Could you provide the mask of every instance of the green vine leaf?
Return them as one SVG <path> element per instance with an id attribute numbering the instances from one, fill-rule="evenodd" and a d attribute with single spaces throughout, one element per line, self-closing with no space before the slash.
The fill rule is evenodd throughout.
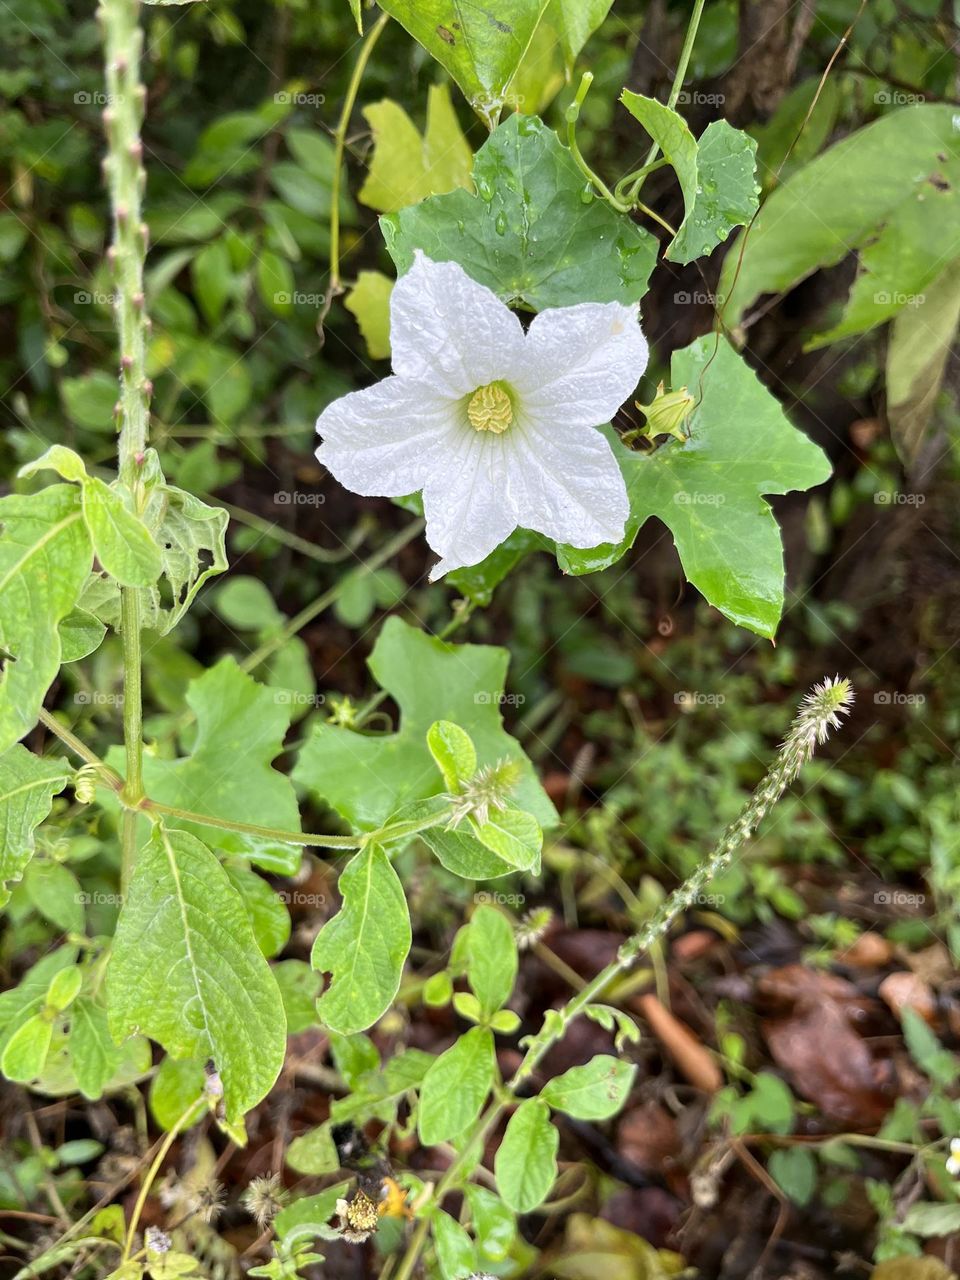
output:
<path id="1" fill-rule="evenodd" d="M 229 515 L 225 510 L 205 503 L 188 492 L 166 483 L 159 483 L 151 492 L 143 517 L 161 549 L 161 572 L 166 591 L 154 586 L 147 594 L 145 625 L 165 636 L 181 620 L 205 582 L 229 568 L 224 544 Z"/>
<path id="2" fill-rule="evenodd" d="M 266 1095 L 279 1074 L 285 1054 L 286 1026 L 279 991 L 268 965 L 257 947 L 245 905 L 215 855 L 190 833 L 158 827 L 138 855 L 129 891 L 119 918 L 106 978 L 110 1030 L 116 1042 L 137 1031 L 159 1042 L 174 1058 L 212 1059 L 222 1079 L 227 1120 L 233 1124 Z"/>
<path id="3" fill-rule="evenodd" d="M 512 992 L 518 969 L 518 954 L 512 926 L 506 916 L 492 906 L 480 904 L 467 927 L 467 974 L 470 986 L 485 1017 L 489 1017 L 506 1004 Z"/>
<path id="4" fill-rule="evenodd" d="M 537 781 L 535 770 L 517 743 L 503 728 L 501 709 L 509 653 L 500 647 L 446 644 L 391 615 L 385 623 L 367 665 L 378 682 L 395 699 L 401 712 L 398 732 L 369 736 L 329 723 L 318 723 L 302 750 L 293 775 L 295 781 L 360 829 L 375 829 L 404 804 L 438 794 L 444 785 L 426 743 L 426 734 L 436 720 L 450 720 L 465 730 L 474 742 L 480 767 L 506 759 L 519 762 L 523 773 L 511 798 L 545 827 L 556 825 L 556 811 Z"/>
<path id="5" fill-rule="evenodd" d="M 758 209 L 760 188 L 756 176 L 757 143 L 753 138 L 722 120 L 711 122 L 697 143 L 681 115 L 656 100 L 624 89 L 620 100 L 656 142 L 676 173 L 684 198 L 685 214 L 676 236 L 666 250 L 666 258 L 685 264 L 712 252 L 734 228 L 748 223 Z"/>
<path id="6" fill-rule="evenodd" d="M 442 1210 L 438 1210 L 433 1217 L 432 1226 L 434 1243 L 442 1280 L 467 1280 L 477 1274 L 477 1250 L 468 1232 L 458 1221 Z"/>
<path id="7" fill-rule="evenodd" d="M 381 212 L 395 211 L 434 195 L 446 193 L 458 187 L 472 189 L 471 170 L 473 155 L 454 110 L 447 84 L 429 86 L 425 130 L 422 136 L 405 110 L 397 102 L 387 99 L 364 108 L 363 114 L 373 131 L 374 149 L 367 176 L 357 197 L 361 202 Z"/>
<path id="8" fill-rule="evenodd" d="M 477 1118 L 493 1084 L 495 1069 L 494 1038 L 489 1028 L 473 1027 L 432 1063 L 422 1082 L 418 1120 L 420 1139 L 424 1147 L 459 1138 Z"/>
<path id="9" fill-rule="evenodd" d="M 600 199 L 584 199 L 585 179 L 570 152 L 540 119 L 517 113 L 498 128 L 475 155 L 473 177 L 477 195 L 459 189 L 381 218 L 381 228 L 389 251 L 401 275 L 411 266 L 417 248 L 436 261 L 456 261 L 476 280 L 493 290 L 507 303 L 521 303 L 536 310 L 590 301 L 634 303 L 643 296 L 656 259 L 657 241 L 653 236 Z"/>
<path id="10" fill-rule="evenodd" d="M 594 1121 L 608 1119 L 619 1111 L 627 1099 L 637 1069 L 636 1065 L 609 1055 L 598 1055 L 585 1065 L 574 1067 L 547 1082 L 540 1096 L 550 1106 L 578 1119 Z"/>
<path id="11" fill-rule="evenodd" d="M 769 638 L 774 635 L 783 609 L 783 554 L 778 526 L 764 495 L 807 489 L 828 479 L 832 468 L 822 451 L 789 423 L 780 406 L 741 357 L 727 343 L 709 334 L 672 355 L 672 386 L 687 386 L 700 400 L 688 424 L 689 440 L 668 442 L 649 456 L 631 451 L 617 441 L 615 445 L 631 499 L 631 515 L 623 543 L 586 552 L 560 547 L 557 555 L 563 570 L 579 574 L 605 568 L 617 561 L 632 544 L 642 524 L 655 514 L 671 529 L 686 576 L 709 601 L 733 621 Z"/>
<path id="12" fill-rule="evenodd" d="M 317 1015 L 326 1026 L 346 1036 L 364 1030 L 378 1020 L 396 996 L 412 937 L 406 899 L 399 878 L 381 846 L 369 845 L 353 858 L 340 876 L 341 911 L 321 929 L 314 943 L 310 962 L 316 971 L 332 973 L 330 985 L 317 1002 Z"/>
<path id="13" fill-rule="evenodd" d="M 549 1193 L 557 1174 L 556 1155 L 559 1143 L 559 1134 L 552 1122 L 547 1104 L 538 1097 L 522 1101 L 509 1121 L 495 1159 L 495 1172 L 498 1188 L 503 1199 L 510 1208 L 519 1213 L 530 1213 L 543 1202 Z"/>
<path id="14" fill-rule="evenodd" d="M 74 607 L 91 568 L 92 554 L 89 536 L 83 521 L 79 491 L 72 485 L 57 483 L 32 496 L 11 495 L 0 499 L 0 712 L 0 751 L 6 751 L 36 724 L 43 699 L 60 666 L 62 649 L 58 626 Z"/>
<path id="15" fill-rule="evenodd" d="M 53 796 L 63 789 L 72 773 L 65 761 L 39 758 L 17 743 L 0 756 L 0 906 L 5 905 L 10 896 L 9 883 L 19 881 L 35 850 L 34 831 L 51 811 Z"/>
<path id="16" fill-rule="evenodd" d="M 462 0 L 383 0 L 381 8 L 400 23 L 456 81 L 474 110 L 489 128 L 494 128 L 507 101 L 508 86 L 537 28 L 548 0 L 499 0 L 495 9 L 464 4 Z"/>
<path id="17" fill-rule="evenodd" d="M 727 255 L 718 290 L 725 299 L 725 321 L 734 327 L 761 294 L 784 293 L 818 269 L 841 262 L 853 248 L 866 246 L 891 217 L 900 222 L 919 204 L 940 209 L 940 196 L 949 197 L 940 217 L 947 217 L 958 183 L 957 162 L 960 157 L 960 137 L 955 122 L 955 108 L 948 104 L 922 103 L 891 112 L 835 144 L 797 172 L 767 198 L 749 233 L 742 257 L 736 247 Z M 939 271 L 945 266 L 941 234 L 928 234 L 927 250 L 937 257 Z M 888 305 L 877 301 L 875 324 L 891 315 Z M 906 305 L 910 286 L 900 284 L 900 307 Z"/>
<path id="18" fill-rule="evenodd" d="M 278 691 L 262 686 L 239 668 L 232 657 L 226 656 L 189 684 L 185 700 L 196 716 L 196 734 L 192 753 L 174 761 L 147 754 L 144 760 L 144 785 L 149 797 L 167 805 L 215 817 L 288 831 L 300 831 L 299 808 L 290 778 L 271 767 L 271 763 L 281 752 L 290 721 L 290 703 Z M 170 820 L 167 825 L 193 831 L 196 836 L 224 853 L 246 858 L 267 870 L 286 875 L 294 874 L 302 857 L 298 847 L 251 835 Z M 122 771 L 123 753 L 115 747 L 108 755 L 108 761 Z"/>
<path id="19" fill-rule="evenodd" d="M 97 477 L 88 477 L 82 484 L 82 509 L 97 557 L 106 572 L 124 587 L 147 587 L 153 585 L 160 576 L 162 565 L 159 547 L 143 521 L 126 506 L 120 491 L 107 485 Z"/>

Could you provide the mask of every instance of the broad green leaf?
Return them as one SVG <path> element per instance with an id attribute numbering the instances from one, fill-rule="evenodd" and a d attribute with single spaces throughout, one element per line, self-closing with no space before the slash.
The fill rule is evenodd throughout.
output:
<path id="1" fill-rule="evenodd" d="M 169 1132 L 203 1094 L 206 1081 L 206 1072 L 202 1061 L 190 1059 L 175 1059 L 167 1055 L 162 1060 L 151 1083 L 149 1098 L 150 1110 L 161 1129 Z"/>
<path id="2" fill-rule="evenodd" d="M 182 759 L 168 760 L 147 754 L 144 760 L 145 789 L 152 798 L 175 807 L 212 816 L 287 831 L 300 831 L 299 809 L 290 779 L 269 764 L 283 750 L 283 740 L 290 723 L 290 704 L 240 670 L 233 658 L 226 656 L 190 683 L 185 699 L 198 720 L 193 751 Z M 300 848 L 265 838 L 175 822 L 223 852 L 238 855 L 279 874 L 294 874 L 300 862 Z M 107 757 L 122 770 L 122 756 L 115 750 Z"/>
<path id="3" fill-rule="evenodd" d="M 711 122 L 697 143 L 682 117 L 670 108 L 651 98 L 624 89 L 620 100 L 657 143 L 675 171 L 683 193 L 685 214 L 676 236 L 666 250 L 665 257 L 681 263 L 688 263 L 713 251 L 729 234 L 734 227 L 747 224 L 758 208 L 759 187 L 756 180 L 756 143 L 753 138 L 722 120 Z"/>
<path id="4" fill-rule="evenodd" d="M 118 398 L 118 381 L 116 376 L 99 370 L 79 377 L 62 379 L 61 388 L 68 417 L 77 425 L 106 434 L 113 434 L 115 430 L 115 408 Z"/>
<path id="5" fill-rule="evenodd" d="M 17 743 L 0 756 L 0 907 L 10 898 L 9 883 L 19 881 L 34 852 L 34 831 L 51 811 L 53 796 L 63 789 L 72 772 L 64 760 L 39 758 Z"/>
<path id="6" fill-rule="evenodd" d="M 106 633 L 106 626 L 92 614 L 81 608 L 74 608 L 63 620 L 58 629 L 61 645 L 61 662 L 65 664 L 78 661 L 96 651 L 99 647 Z"/>
<path id="7" fill-rule="evenodd" d="M 42 1014 L 35 1014 L 20 1025 L 7 1042 L 0 1058 L 0 1072 L 10 1080 L 22 1083 L 26 1083 L 35 1079 L 41 1074 L 49 1050 L 53 1032 L 53 1020 Z"/>
<path id="8" fill-rule="evenodd" d="M 559 1143 L 559 1133 L 551 1121 L 548 1105 L 538 1097 L 522 1101 L 509 1121 L 495 1159 L 495 1173 L 499 1191 L 507 1205 L 518 1213 L 532 1213 L 546 1198 L 557 1176 L 556 1155 Z"/>
<path id="9" fill-rule="evenodd" d="M 376 360 L 388 359 L 391 353 L 390 336 L 390 302 L 394 281 L 379 271 L 365 271 L 358 272 L 357 282 L 344 299 L 344 305 L 355 317 L 367 347 L 369 358 Z"/>
<path id="10" fill-rule="evenodd" d="M 529 870 L 539 865 L 543 839 L 541 828 L 533 815 L 515 808 L 509 807 L 503 810 L 491 809 L 488 821 L 481 824 L 473 824 L 471 831 L 480 843 L 518 870 Z"/>
<path id="11" fill-rule="evenodd" d="M 83 932 L 85 915 L 80 886 L 74 874 L 63 863 L 37 860 L 29 862 L 24 872 L 24 885 L 28 898 L 36 910 L 65 933 L 74 932 Z"/>
<path id="12" fill-rule="evenodd" d="M 688 424 L 690 439 L 670 442 L 646 456 L 614 443 L 632 502 L 625 540 L 616 547 L 584 552 L 560 547 L 558 559 L 565 571 L 582 573 L 605 568 L 621 557 L 646 519 L 655 514 L 671 529 L 685 574 L 709 602 L 736 623 L 772 638 L 783 610 L 783 556 L 779 528 L 764 495 L 807 489 L 828 479 L 831 466 L 822 451 L 788 421 L 776 399 L 766 390 L 744 360 L 725 342 L 710 334 L 672 355 L 672 386 L 688 386 L 699 402 Z"/>
<path id="13" fill-rule="evenodd" d="M 459 790 L 460 784 L 471 778 L 477 770 L 477 756 L 473 743 L 468 734 L 457 725 L 449 721 L 437 721 L 429 729 L 427 735 L 427 746 L 444 779 L 444 783 L 448 791 L 455 793 Z"/>
<path id="14" fill-rule="evenodd" d="M 383 849 L 371 844 L 353 858 L 342 873 L 338 885 L 343 900 L 339 913 L 322 928 L 314 943 L 310 962 L 317 971 L 332 973 L 330 985 L 317 1002 L 319 1019 L 328 1027 L 345 1035 L 366 1029 L 381 1017 L 396 996 L 411 941 L 409 914 L 402 885 Z"/>
<path id="15" fill-rule="evenodd" d="M 32 496 L 11 495 L 0 499 L 0 751 L 5 751 L 34 727 L 45 695 L 60 666 L 61 648 L 58 627 L 75 605 L 89 573 L 92 556 L 89 537 L 82 519 L 79 491 L 72 485 L 53 485 Z"/>
<path id="16" fill-rule="evenodd" d="M 810 161 L 826 143 L 833 131 L 843 96 L 838 79 L 832 76 L 824 82 L 814 74 L 789 91 L 782 99 L 770 120 L 764 124 L 751 123 L 749 127 L 758 144 L 757 160 L 759 174 L 765 191 L 784 181 L 797 169 Z"/>
<path id="17" fill-rule="evenodd" d="M 475 155 L 473 174 L 477 195 L 461 190 L 427 199 L 415 206 L 381 218 L 381 226 L 388 249 L 401 274 L 409 268 L 417 248 L 436 261 L 456 260 L 471 277 L 493 290 L 507 303 L 522 303 L 536 310 L 588 301 L 634 303 L 642 297 L 656 259 L 657 240 L 624 215 L 617 214 L 603 199 L 584 198 L 584 178 L 567 147 L 538 118 L 516 114 L 498 128 Z"/>
<path id="18" fill-rule="evenodd" d="M 418 1119 L 419 1135 L 424 1147 L 459 1138 L 477 1118 L 493 1085 L 495 1066 L 493 1033 L 487 1028 L 473 1027 L 433 1062 L 422 1081 Z"/>
<path id="19" fill-rule="evenodd" d="M 472 152 L 457 119 L 446 83 L 429 87 L 425 131 L 421 134 L 402 106 L 388 99 L 367 106 L 362 113 L 373 131 L 374 149 L 366 179 L 358 195 L 360 201 L 380 212 L 393 212 L 433 195 L 446 193 L 457 187 L 472 188 L 471 172 Z"/>
<path id="20" fill-rule="evenodd" d="M 471 1213 L 472 1226 L 479 1246 L 485 1256 L 490 1260 L 499 1261 L 505 1258 L 516 1236 L 516 1221 L 513 1213 L 495 1193 L 470 1182 L 465 1189 Z"/>
<path id="21" fill-rule="evenodd" d="M 541 1092 L 540 1097 L 553 1108 L 579 1119 L 595 1121 L 608 1119 L 620 1110 L 627 1098 L 636 1072 L 636 1066 L 621 1059 L 607 1055 L 598 1055 L 585 1065 L 572 1068 L 549 1081 Z"/>
<path id="22" fill-rule="evenodd" d="M 80 997 L 72 1007 L 69 1046 L 71 1064 L 79 1089 L 90 1100 L 98 1099 L 120 1064 L 120 1051 L 111 1038 L 105 1009 L 88 997 Z"/>
<path id="23" fill-rule="evenodd" d="M 947 163 L 954 169 L 960 152 L 960 135 L 955 126 L 955 109 L 947 104 L 923 103 L 891 112 L 837 143 L 796 173 L 769 196 L 749 231 L 741 262 L 739 243 L 732 248 L 725 261 L 718 292 L 725 300 L 724 321 L 735 326 L 761 294 L 786 292 L 817 269 L 841 262 L 854 247 L 865 245 L 896 212 L 922 196 L 934 197 Z"/>
<path id="24" fill-rule="evenodd" d="M 330 1046 L 335 1068 L 351 1091 L 356 1089 L 361 1078 L 369 1073 L 379 1070 L 381 1063 L 379 1051 L 369 1037 L 361 1033 L 346 1035 L 330 1032 Z"/>
<path id="25" fill-rule="evenodd" d="M 263 955 L 269 958 L 279 954 L 289 939 L 291 926 L 289 914 L 279 894 L 262 877 L 243 865 L 232 863 L 224 865 L 227 875 L 244 902 L 257 943 Z"/>
<path id="26" fill-rule="evenodd" d="M 84 518 L 91 536 L 95 553 L 106 572 L 124 586 L 145 587 L 153 585 L 160 575 L 162 567 L 160 549 L 143 521 L 126 506 L 119 491 L 108 486 L 97 477 L 90 477 L 82 485 L 82 506 Z"/>
<path id="27" fill-rule="evenodd" d="M 948 357 L 954 345 L 960 319 L 960 257 L 943 269 L 939 277 L 925 288 L 922 300 L 903 308 L 895 318 L 891 327 L 886 362 L 887 414 L 894 443 L 905 467 L 911 468 L 917 460 L 941 387 Z"/>
<path id="28" fill-rule="evenodd" d="M 285 1053 L 286 1027 L 277 984 L 257 946 L 244 904 L 215 855 L 189 833 L 159 827 L 139 853 L 126 900 L 120 914 L 106 978 L 110 1030 L 116 1040 L 137 1031 L 157 1041 L 174 1057 L 212 1059 L 222 1079 L 227 1121 L 236 1122 L 268 1093 L 281 1069 Z"/>
<path id="29" fill-rule="evenodd" d="M 480 904 L 468 924 L 467 947 L 467 974 L 470 985 L 479 1002 L 483 1015 L 490 1016 L 505 1005 L 512 992 L 518 969 L 518 954 L 513 930 L 508 919 L 495 907 Z"/>
<path id="30" fill-rule="evenodd" d="M 432 1230 L 437 1259 L 443 1280 L 468 1280 L 477 1273 L 477 1253 L 474 1244 L 465 1228 L 448 1214 L 441 1210 L 437 1210 L 432 1219 Z"/>
<path id="31" fill-rule="evenodd" d="M 466 4 L 461 0 L 384 0 L 381 7 L 401 24 L 456 81 L 472 107 L 489 128 L 494 128 L 506 103 L 508 86 L 538 25 L 548 0 L 499 0 L 495 10 Z"/>
<path id="32" fill-rule="evenodd" d="M 472 738 L 481 767 L 504 759 L 517 760 L 522 764 L 522 777 L 512 798 L 518 806 L 533 814 L 543 827 L 556 824 L 556 814 L 519 745 L 504 731 L 500 707 L 509 655 L 499 647 L 447 644 L 391 616 L 385 623 L 367 665 L 378 682 L 397 702 L 401 714 L 398 732 L 368 736 L 328 723 L 318 723 L 301 752 L 293 775 L 296 782 L 327 803 L 351 823 L 363 829 L 375 828 L 408 802 L 440 793 L 444 786 L 426 744 L 426 734 L 435 720 L 450 720 L 463 728 Z"/>

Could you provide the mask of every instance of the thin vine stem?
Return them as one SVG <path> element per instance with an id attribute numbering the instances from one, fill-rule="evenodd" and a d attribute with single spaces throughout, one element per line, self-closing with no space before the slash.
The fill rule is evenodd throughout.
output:
<path id="1" fill-rule="evenodd" d="M 137 509 L 143 506 L 141 471 L 147 440 L 151 383 L 146 374 L 147 323 L 143 276 L 148 231 L 142 220 L 142 195 L 145 183 L 140 132 L 147 95 L 139 71 L 143 39 L 139 21 L 141 0 L 102 0 L 99 12 L 104 38 L 107 104 L 103 117 L 108 147 L 104 167 L 108 183 L 113 220 L 113 236 L 108 258 L 114 273 L 116 293 L 115 316 L 119 340 L 120 372 L 118 471 Z M 142 708 L 141 599 L 138 588 L 121 589 L 121 623 L 124 681 L 123 728 L 126 763 L 124 797 L 133 804 L 142 796 L 143 719 Z M 136 856 L 136 819 L 127 811 L 122 822 L 121 890 L 126 893 Z"/>
<path id="2" fill-rule="evenodd" d="M 329 287 L 321 319 L 321 324 L 334 298 L 341 292 L 340 255 L 340 189 L 346 145 L 346 136 L 364 72 L 374 48 L 389 20 L 389 14 L 383 13 L 368 31 L 353 69 L 334 136 L 334 163 L 331 194 L 330 229 L 330 266 Z"/>
<path id="3" fill-rule="evenodd" d="M 695 0 L 694 6 L 687 28 L 680 56 L 674 76 L 667 105 L 671 110 L 675 108 L 681 92 L 695 43 L 706 0 Z M 639 172 L 639 176 L 630 193 L 631 200 L 635 202 L 645 179 L 660 151 L 659 143 L 653 142 Z"/>

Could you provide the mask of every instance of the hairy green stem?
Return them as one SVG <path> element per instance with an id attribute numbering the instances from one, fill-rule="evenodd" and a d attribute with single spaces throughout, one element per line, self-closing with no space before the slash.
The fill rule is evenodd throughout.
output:
<path id="1" fill-rule="evenodd" d="M 383 844 L 446 824 L 451 820 L 451 810 L 447 809 L 422 819 L 401 821 L 387 824 L 373 831 L 353 836 L 295 832 L 225 819 L 172 806 L 144 797 L 126 812 L 135 821 L 138 814 L 153 814 L 293 845 L 349 850 L 361 848 L 374 843 Z"/>
<path id="2" fill-rule="evenodd" d="M 141 216 L 142 195 L 145 184 L 140 133 L 144 112 L 146 91 L 138 75 L 143 38 L 139 22 L 140 0 L 102 0 L 99 14 L 104 36 L 107 105 L 103 114 L 108 149 L 104 165 L 113 217 L 113 237 L 108 256 L 114 275 L 116 297 L 115 312 L 120 354 L 120 374 L 118 471 L 136 509 L 142 501 L 141 470 L 147 439 L 151 384 L 146 375 L 147 322 L 143 279 L 147 232 Z M 126 771 L 124 797 L 131 804 L 142 797 L 142 698 L 140 593 L 136 589 L 124 588 L 121 593 L 121 625 L 123 648 L 124 690 L 123 724 Z M 121 890 L 126 893 L 136 854 L 136 817 L 125 812 L 122 828 Z"/>
<path id="3" fill-rule="evenodd" d="M 545 1056 L 565 1034 L 571 1023 L 644 953 L 656 944 L 680 915 L 692 905 L 705 888 L 729 864 L 735 852 L 744 845 L 813 753 L 814 747 L 825 740 L 829 729 L 839 727 L 839 716 L 846 713 L 853 698 L 848 681 L 825 681 L 805 698 L 774 763 L 736 819 L 726 829 L 709 856 L 685 883 L 672 892 L 645 924 L 620 947 L 617 957 L 578 992 L 560 1012 L 550 1010 L 537 1034 L 529 1040 L 525 1055 L 514 1073 L 462 1141 L 461 1153 L 438 1182 L 432 1201 L 439 1207 L 446 1193 L 458 1187 L 464 1168 Z M 424 1219 L 414 1233 L 394 1280 L 410 1280 L 427 1237 L 428 1219 Z"/>

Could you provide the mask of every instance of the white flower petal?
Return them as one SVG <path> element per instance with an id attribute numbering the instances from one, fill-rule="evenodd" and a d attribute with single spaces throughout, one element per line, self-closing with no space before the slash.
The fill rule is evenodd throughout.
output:
<path id="1" fill-rule="evenodd" d="M 625 482 L 609 442 L 596 428 L 541 421 L 529 417 L 519 424 L 511 442 L 514 457 L 507 475 L 512 504 L 520 525 L 580 549 L 621 540 L 630 508 Z"/>
<path id="2" fill-rule="evenodd" d="M 463 416 L 455 401 L 393 375 L 368 388 L 345 395 L 327 406 L 317 421 L 317 432 L 324 438 L 315 455 L 345 487 L 362 496 L 400 496 L 420 490 L 434 470 L 449 453 Z"/>
<path id="3" fill-rule="evenodd" d="M 395 284 L 390 302 L 392 362 L 395 373 L 405 378 L 417 380 L 444 393 L 459 397 L 500 378 L 510 380 L 523 365 L 525 348 L 523 330 L 518 318 L 492 291 L 471 279 L 456 262 L 435 263 L 418 251 L 411 269 Z"/>
<path id="4" fill-rule="evenodd" d="M 454 569 L 478 564 L 514 531 L 518 522 L 510 502 L 505 479 L 510 461 L 503 437 L 467 427 L 461 434 L 457 447 L 450 450 L 443 465 L 436 470 L 424 488 L 423 497 L 427 542 L 443 558 L 431 571 L 430 580 L 434 581 Z"/>
<path id="5" fill-rule="evenodd" d="M 639 325 L 637 308 L 615 303 L 584 303 L 573 306 L 546 310 L 534 317 L 526 336 L 526 363 L 516 385 L 525 407 L 538 416 L 552 416 L 565 423 L 594 426 L 609 422 L 634 389 L 647 365 L 649 350 Z"/>

